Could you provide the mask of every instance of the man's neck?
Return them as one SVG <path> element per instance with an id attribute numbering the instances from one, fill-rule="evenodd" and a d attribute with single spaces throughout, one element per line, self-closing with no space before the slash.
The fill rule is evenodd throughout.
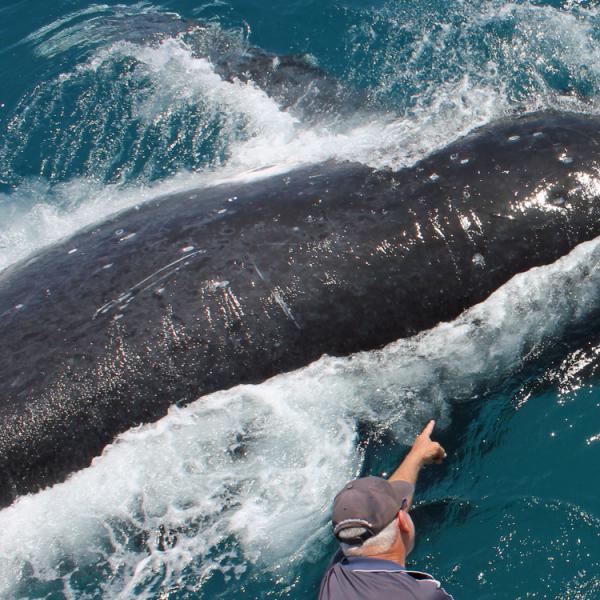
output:
<path id="1" fill-rule="evenodd" d="M 390 549 L 389 551 L 366 557 L 366 558 L 370 558 L 391 561 L 396 563 L 403 567 L 405 566 L 406 554 L 404 549 L 401 545 L 400 547 L 397 546 Z"/>

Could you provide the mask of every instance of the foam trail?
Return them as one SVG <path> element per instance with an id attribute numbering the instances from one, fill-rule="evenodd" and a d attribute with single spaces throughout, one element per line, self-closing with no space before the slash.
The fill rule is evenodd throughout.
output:
<path id="1" fill-rule="evenodd" d="M 252 565 L 286 572 L 296 560 L 307 559 L 325 526 L 329 501 L 337 487 L 360 470 L 361 454 L 357 447 L 357 423 L 368 423 L 378 430 L 388 430 L 407 443 L 425 420 L 433 415 L 446 424 L 451 403 L 474 397 L 520 367 L 527 357 L 538 352 L 600 306 L 600 242 L 599 238 L 581 245 L 558 262 L 516 276 L 493 295 L 455 320 L 377 351 L 341 358 L 326 357 L 301 370 L 276 377 L 260 385 L 239 387 L 207 396 L 182 409 L 174 408 L 159 422 L 134 429 L 119 437 L 92 466 L 71 476 L 65 483 L 20 499 L 0 513 L 0 594 L 15 595 L 22 585 L 60 583 L 66 589 L 77 588 L 80 569 L 91 568 L 103 573 L 103 594 L 113 597 L 153 597 L 157 589 L 175 585 L 184 578 L 198 582 L 198 591 L 216 568 L 231 577 Z"/>

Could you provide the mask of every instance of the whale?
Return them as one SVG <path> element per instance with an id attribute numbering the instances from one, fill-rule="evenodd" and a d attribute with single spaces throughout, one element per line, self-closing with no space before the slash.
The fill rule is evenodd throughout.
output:
<path id="1" fill-rule="evenodd" d="M 118 434 L 134 426 L 160 419 L 170 408 L 237 385 L 259 383 L 277 374 L 303 367 L 325 354 L 339 356 L 376 349 L 457 317 L 462 311 L 481 301 L 516 274 L 554 261 L 582 242 L 600 235 L 600 118 L 576 114 L 538 113 L 513 117 L 484 126 L 404 170 L 377 170 L 363 164 L 329 161 L 277 172 L 159 197 L 112 216 L 0 272 L 0 503 L 7 505 L 20 496 L 64 480 L 70 474 L 89 465 Z"/>

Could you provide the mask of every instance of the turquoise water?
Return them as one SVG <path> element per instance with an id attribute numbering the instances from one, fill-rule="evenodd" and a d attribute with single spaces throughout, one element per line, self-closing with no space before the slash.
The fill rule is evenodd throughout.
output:
<path id="1" fill-rule="evenodd" d="M 414 513 L 419 538 L 410 565 L 433 572 L 457 598 L 600 598 L 599 370 L 600 240 L 594 240 L 552 266 L 523 274 L 454 322 L 380 351 L 345 359 L 324 359 L 295 373 L 204 398 L 156 423 L 127 432 L 91 466 L 61 485 L 25 498 L 0 513 L 0 596 L 8 598 L 314 598 L 323 569 L 334 549 L 327 525 L 329 502 L 343 482 L 358 473 L 383 474 L 393 468 L 422 424 L 433 415 L 449 457 L 445 465 L 424 472 Z M 402 168 L 480 125 L 505 115 L 544 108 L 600 113 L 600 11 L 594 2 L 406 1 L 187 2 L 89 3 L 74 0 L 51 3 L 30 0 L 0 5 L 0 269 L 106 215 L 170 190 L 201 186 L 263 167 L 336 158 L 358 160 L 377 167 Z M 250 80 L 223 81 L 203 56 L 219 56 L 225 41 L 233 56 L 252 45 L 274 54 L 296 54 L 340 80 L 345 91 L 323 106 L 299 102 L 288 108 Z"/>

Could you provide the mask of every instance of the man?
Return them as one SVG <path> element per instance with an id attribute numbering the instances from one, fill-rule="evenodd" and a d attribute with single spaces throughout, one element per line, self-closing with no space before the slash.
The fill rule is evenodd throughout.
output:
<path id="1" fill-rule="evenodd" d="M 414 547 L 415 531 L 409 511 L 418 475 L 424 464 L 440 463 L 447 456 L 441 445 L 430 438 L 436 423 L 432 419 L 417 438 L 405 459 L 388 480 L 375 477 L 366 477 L 349 482 L 335 497 L 332 516 L 333 531 L 341 546 L 324 576 L 320 588 L 319 600 L 385 600 L 389 599 L 436 600 L 452 600 L 451 596 L 442 589 L 440 583 L 428 574 L 405 569 L 405 559 Z"/>

